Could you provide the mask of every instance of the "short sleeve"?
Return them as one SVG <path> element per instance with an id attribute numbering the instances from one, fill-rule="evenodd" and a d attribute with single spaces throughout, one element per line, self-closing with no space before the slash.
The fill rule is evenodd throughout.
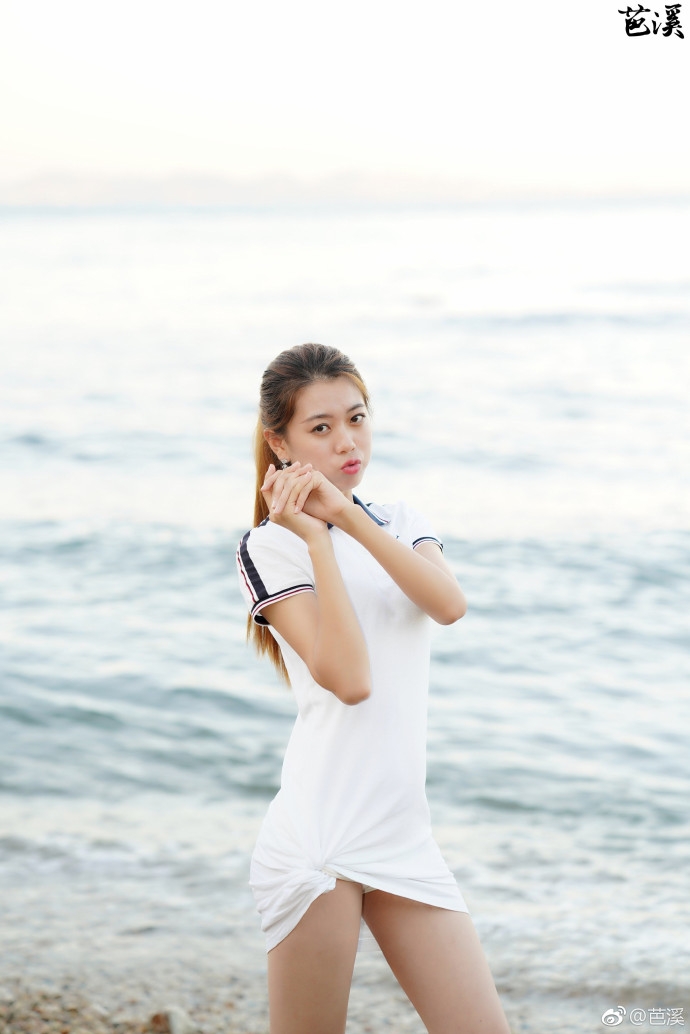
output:
<path id="1" fill-rule="evenodd" d="M 443 551 L 443 543 L 435 531 L 430 521 L 423 515 L 408 506 L 407 510 L 408 526 L 408 530 L 413 550 L 422 543 L 429 541 L 436 543 Z"/>
<path id="2" fill-rule="evenodd" d="M 269 625 L 268 621 L 261 612 L 268 605 L 305 591 L 315 591 L 313 574 L 306 547 L 302 541 L 292 533 L 270 522 L 253 529 L 245 534 L 239 544 L 236 557 L 240 588 L 254 622 L 261 625 Z"/>

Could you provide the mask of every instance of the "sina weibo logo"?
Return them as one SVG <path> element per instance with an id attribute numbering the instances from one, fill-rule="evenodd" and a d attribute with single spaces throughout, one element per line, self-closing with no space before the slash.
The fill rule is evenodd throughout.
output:
<path id="1" fill-rule="evenodd" d="M 626 1013 L 626 1008 L 622 1006 L 618 1006 L 615 1008 L 609 1009 L 602 1015 L 601 1020 L 603 1024 L 613 1027 L 621 1024 Z"/>

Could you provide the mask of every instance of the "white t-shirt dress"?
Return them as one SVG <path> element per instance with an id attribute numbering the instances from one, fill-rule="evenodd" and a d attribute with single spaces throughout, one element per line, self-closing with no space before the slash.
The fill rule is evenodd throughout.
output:
<path id="1" fill-rule="evenodd" d="M 337 875 L 383 891 L 456 911 L 469 911 L 433 836 L 425 789 L 427 707 L 430 654 L 430 618 L 404 594 L 363 545 L 334 526 L 330 530 L 336 559 L 368 646 L 372 678 L 371 697 L 355 706 L 347 705 L 315 682 L 303 660 L 274 629 L 270 629 L 280 646 L 299 709 L 283 762 L 280 790 L 269 805 L 252 855 L 249 882 L 261 917 L 267 953 L 291 932 L 317 896 L 334 889 Z M 262 610 L 272 603 L 303 591 L 314 591 L 314 577 L 307 546 L 297 535 L 268 520 L 244 535 L 236 553 L 240 587 L 255 622 L 268 625 Z M 402 502 L 386 506 L 367 505 L 355 498 L 372 520 L 412 549 L 427 539 L 441 544 L 426 520 Z M 377 950 L 363 919 L 358 950 Z"/>

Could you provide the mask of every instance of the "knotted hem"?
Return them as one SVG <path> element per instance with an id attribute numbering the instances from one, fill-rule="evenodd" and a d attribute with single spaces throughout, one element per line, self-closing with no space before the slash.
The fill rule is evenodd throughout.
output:
<path id="1" fill-rule="evenodd" d="M 294 928 L 314 901 L 322 894 L 334 890 L 337 880 L 319 869 L 294 869 L 289 871 L 272 869 L 253 860 L 249 884 L 262 920 L 261 928 L 265 935 L 267 952 L 283 940 Z"/>
<path id="2" fill-rule="evenodd" d="M 267 953 L 279 944 L 297 925 L 313 902 L 322 894 L 334 890 L 337 877 L 363 884 L 362 874 L 347 868 L 302 868 L 286 871 L 268 867 L 254 859 L 252 863 L 250 885 L 262 921 L 261 928 L 265 935 Z M 452 875 L 449 871 L 446 877 L 439 880 L 422 880 L 379 877 L 367 874 L 364 886 L 441 908 L 470 913 Z M 379 945 L 362 917 L 357 949 L 357 953 L 379 951 Z"/>

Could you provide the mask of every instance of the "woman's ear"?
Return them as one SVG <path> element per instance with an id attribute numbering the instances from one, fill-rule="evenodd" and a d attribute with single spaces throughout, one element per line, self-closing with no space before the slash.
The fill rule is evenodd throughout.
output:
<path id="1" fill-rule="evenodd" d="M 280 462 L 289 461 L 289 456 L 283 438 L 275 432 L 269 429 L 264 429 L 263 436 L 272 451 Z"/>

